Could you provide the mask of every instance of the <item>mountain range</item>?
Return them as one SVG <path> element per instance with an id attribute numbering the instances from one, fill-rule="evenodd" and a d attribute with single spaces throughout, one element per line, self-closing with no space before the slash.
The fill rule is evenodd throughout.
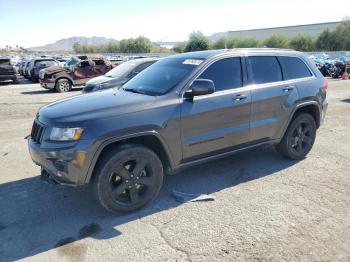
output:
<path id="1" fill-rule="evenodd" d="M 77 36 L 73 37 L 61 39 L 53 43 L 42 46 L 33 47 L 29 48 L 28 49 L 32 51 L 72 51 L 74 43 L 93 45 L 100 45 L 105 44 L 115 39 L 110 38 L 92 36 L 94 37 L 92 37 Z"/>
<path id="2" fill-rule="evenodd" d="M 106 44 L 111 41 L 116 40 L 112 38 L 99 37 L 93 36 L 94 37 L 75 36 L 73 37 L 61 39 L 53 43 L 48 44 L 46 45 L 27 48 L 32 51 L 72 51 L 74 43 L 93 45 L 99 45 Z M 214 41 L 227 34 L 227 32 L 222 32 L 220 33 L 216 33 L 208 37 L 210 40 Z M 164 46 L 168 45 L 173 46 L 178 42 L 176 41 L 173 42 L 157 42 L 156 44 Z"/>

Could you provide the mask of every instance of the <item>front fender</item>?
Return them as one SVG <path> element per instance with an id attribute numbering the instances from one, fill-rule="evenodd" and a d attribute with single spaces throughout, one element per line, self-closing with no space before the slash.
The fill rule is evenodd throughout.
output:
<path id="1" fill-rule="evenodd" d="M 166 153 L 171 166 L 173 167 L 174 166 L 174 162 L 169 149 L 166 143 L 159 133 L 153 130 L 154 131 L 147 131 L 135 133 L 133 133 L 121 136 L 108 138 L 99 145 L 93 156 L 89 166 L 85 181 L 85 183 L 89 183 L 91 179 L 93 172 L 94 169 L 101 154 L 107 146 L 108 146 L 114 143 L 133 138 L 138 138 L 144 136 L 155 136 L 161 143 Z"/>

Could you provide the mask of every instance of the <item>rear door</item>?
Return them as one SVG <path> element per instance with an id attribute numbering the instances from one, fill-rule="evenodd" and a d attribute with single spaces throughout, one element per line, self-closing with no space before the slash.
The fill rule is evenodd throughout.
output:
<path id="1" fill-rule="evenodd" d="M 247 56 L 247 62 L 248 80 L 251 86 L 252 104 L 250 124 L 251 124 L 251 140 L 253 141 L 260 142 L 277 139 L 280 135 L 280 131 L 284 126 L 289 117 L 295 101 L 298 99 L 298 94 L 297 89 L 293 80 L 288 80 L 284 79 L 283 72 L 279 61 L 276 56 L 266 56 Z"/>
<path id="2" fill-rule="evenodd" d="M 244 87 L 243 80 L 244 70 L 242 70 L 241 57 L 230 57 L 221 59 L 213 63 L 202 73 L 196 78 L 201 79 L 209 79 L 213 81 L 215 85 L 215 93 L 208 95 L 195 97 L 192 101 L 184 99 L 181 106 L 181 126 L 183 155 L 184 161 L 189 160 L 193 160 L 204 156 L 226 151 L 243 144 L 249 142 L 249 127 L 251 104 L 250 90 Z"/>

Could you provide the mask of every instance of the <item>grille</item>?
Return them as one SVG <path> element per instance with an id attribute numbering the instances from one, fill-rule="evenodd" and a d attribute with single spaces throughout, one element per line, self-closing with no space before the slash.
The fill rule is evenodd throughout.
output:
<path id="1" fill-rule="evenodd" d="M 31 132 L 31 137 L 33 141 L 39 144 L 41 143 L 41 140 L 44 129 L 44 126 L 40 125 L 37 121 L 34 121 L 33 124 Z"/>

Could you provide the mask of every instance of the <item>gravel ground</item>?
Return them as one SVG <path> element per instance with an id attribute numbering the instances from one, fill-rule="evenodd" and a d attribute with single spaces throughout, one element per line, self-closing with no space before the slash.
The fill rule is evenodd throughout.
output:
<path id="1" fill-rule="evenodd" d="M 279 156 L 272 147 L 265 147 L 188 169 L 175 176 L 167 177 L 160 195 L 153 203 L 137 213 L 117 216 L 110 215 L 101 208 L 87 188 L 76 189 L 67 187 L 43 184 L 38 178 L 39 168 L 33 164 L 28 153 L 25 136 L 29 134 L 34 116 L 40 106 L 63 97 L 78 95 L 80 91 L 63 94 L 52 93 L 42 89 L 38 84 L 0 85 L 0 242 L 0 261 L 26 260 L 45 261 L 244 261 L 350 261 L 350 81 L 330 81 L 329 93 L 329 107 L 325 123 L 318 132 L 314 148 L 306 159 L 298 162 L 286 160 Z M 203 193 L 215 195 L 216 201 L 179 204 L 171 195 L 172 189 L 190 193 Z"/>

